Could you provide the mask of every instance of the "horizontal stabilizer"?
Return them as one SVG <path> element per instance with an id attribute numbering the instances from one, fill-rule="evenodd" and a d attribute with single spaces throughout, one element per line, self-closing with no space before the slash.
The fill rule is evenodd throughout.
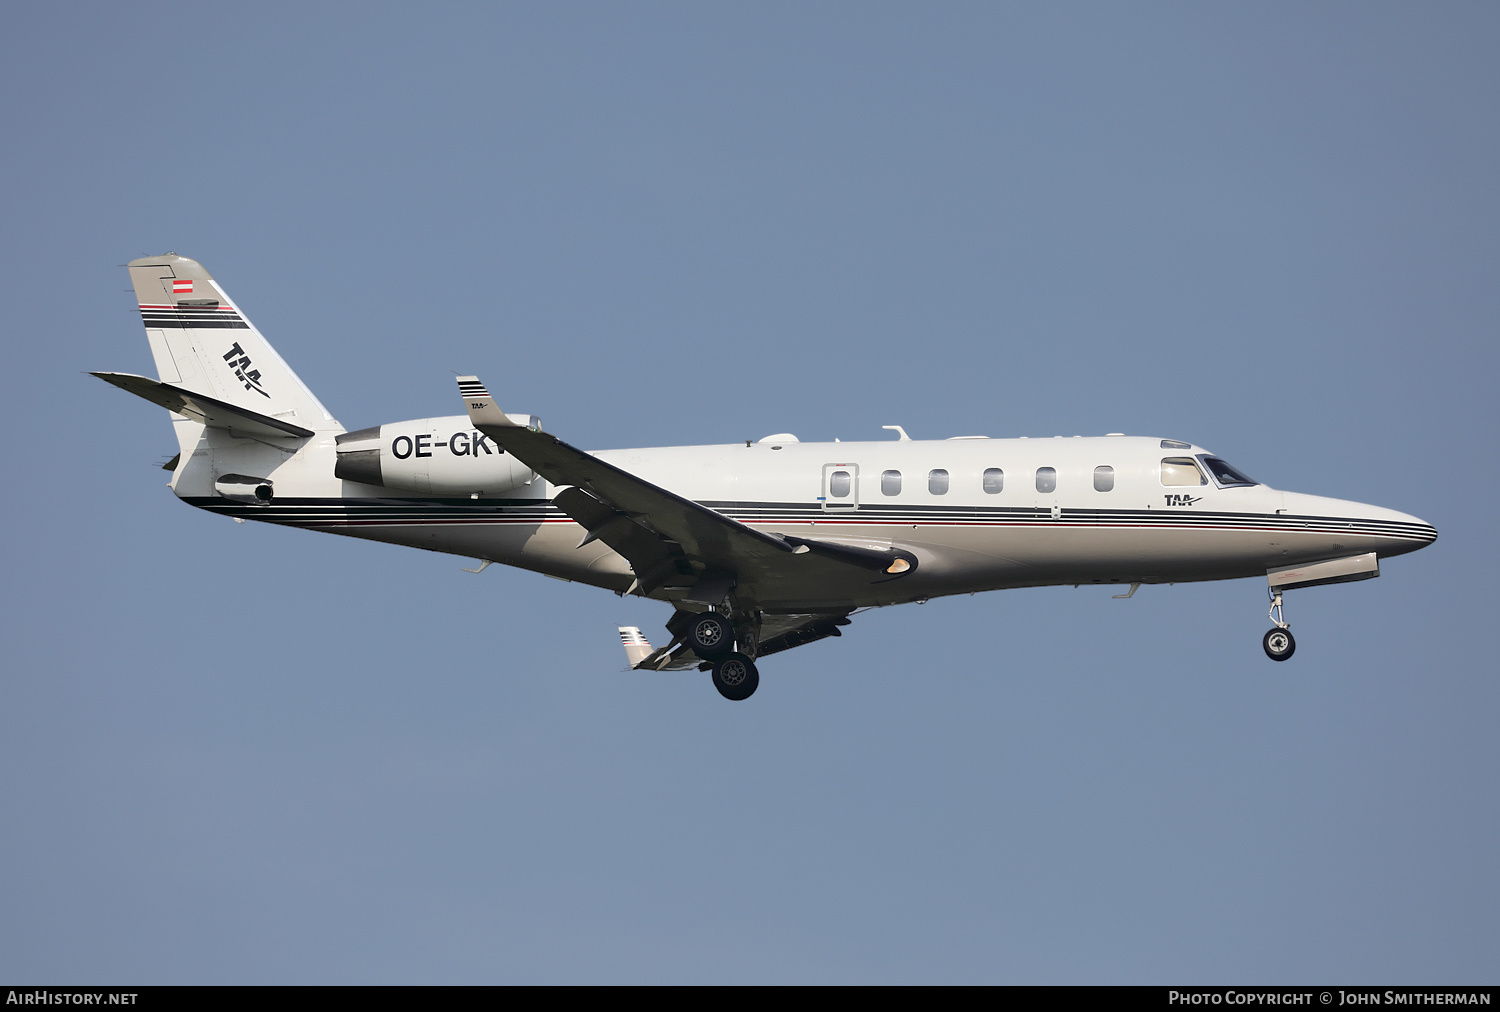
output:
<path id="1" fill-rule="evenodd" d="M 171 411 L 195 420 L 209 427 L 223 429 L 243 435 L 277 438 L 314 436 L 314 431 L 286 421 L 229 404 L 223 401 L 146 377 L 130 374 L 93 371 L 92 375 Z"/>

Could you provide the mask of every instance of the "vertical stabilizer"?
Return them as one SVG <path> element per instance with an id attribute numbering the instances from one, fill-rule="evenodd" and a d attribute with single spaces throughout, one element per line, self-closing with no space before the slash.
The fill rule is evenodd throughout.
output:
<path id="1" fill-rule="evenodd" d="M 263 415 L 267 415 L 317 431 L 343 431 L 339 425 L 199 262 L 170 253 L 133 261 L 127 264 L 160 380 Z"/>

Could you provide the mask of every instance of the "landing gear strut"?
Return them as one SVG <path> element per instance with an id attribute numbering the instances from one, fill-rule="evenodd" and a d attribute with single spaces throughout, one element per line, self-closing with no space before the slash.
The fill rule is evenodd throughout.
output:
<path id="1" fill-rule="evenodd" d="M 1289 624 L 1284 621 L 1282 595 L 1280 589 L 1270 589 L 1271 601 L 1269 617 L 1276 627 L 1267 632 L 1263 638 L 1263 648 L 1268 657 L 1276 661 L 1285 661 L 1293 655 L 1296 645 L 1295 640 L 1289 630 Z"/>

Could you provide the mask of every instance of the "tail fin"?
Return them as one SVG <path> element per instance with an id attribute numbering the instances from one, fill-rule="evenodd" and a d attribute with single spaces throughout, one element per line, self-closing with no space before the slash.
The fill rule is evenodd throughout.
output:
<path id="1" fill-rule="evenodd" d="M 131 261 L 128 266 L 160 380 L 188 392 L 201 394 L 257 415 L 265 415 L 317 431 L 343 431 L 341 426 L 288 366 L 199 262 L 170 253 Z"/>

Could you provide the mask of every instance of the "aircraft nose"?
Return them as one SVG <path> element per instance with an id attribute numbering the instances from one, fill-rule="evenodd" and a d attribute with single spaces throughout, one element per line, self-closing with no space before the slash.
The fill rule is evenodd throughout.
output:
<path id="1" fill-rule="evenodd" d="M 1285 505 L 1291 513 L 1315 516 L 1351 533 L 1357 532 L 1370 538 L 1366 543 L 1383 557 L 1404 554 L 1427 546 L 1437 539 L 1438 533 L 1434 526 L 1417 517 L 1397 511 L 1369 504 L 1289 493 L 1284 493 Z"/>
<path id="2" fill-rule="evenodd" d="M 1427 546 L 1437 540 L 1438 532 L 1434 526 L 1415 516 L 1376 506 L 1363 504 L 1358 516 L 1370 532 L 1380 536 L 1385 546 L 1379 550 L 1382 556 L 1404 554 Z"/>
<path id="3" fill-rule="evenodd" d="M 1434 542 L 1438 538 L 1438 533 L 1435 527 L 1425 521 L 1413 516 L 1392 511 L 1397 522 L 1407 525 L 1422 541 L 1415 547 L 1423 547 Z"/>

